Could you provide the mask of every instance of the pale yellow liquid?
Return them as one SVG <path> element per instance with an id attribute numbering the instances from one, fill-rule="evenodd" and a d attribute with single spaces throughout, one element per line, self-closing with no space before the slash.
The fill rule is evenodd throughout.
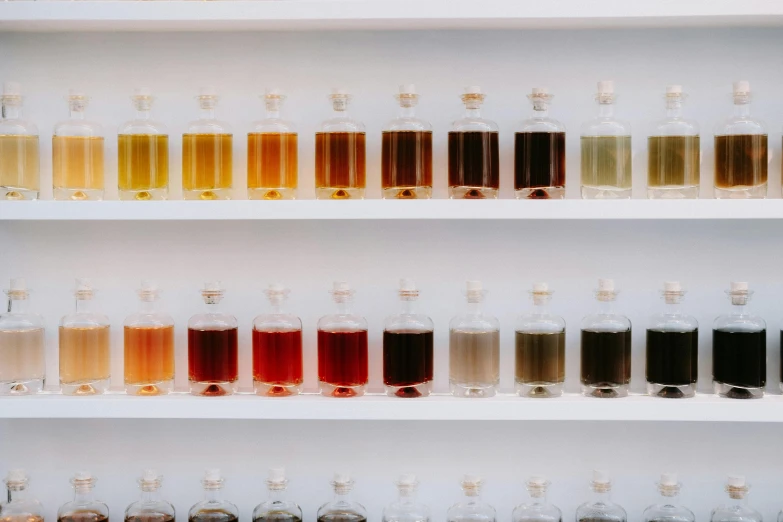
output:
<path id="1" fill-rule="evenodd" d="M 0 135 L 0 186 L 7 189 L 0 191 L 0 199 L 22 199 L 19 193 L 14 194 L 12 190 L 6 190 L 15 188 L 33 191 L 39 191 L 39 140 L 37 136 Z"/>
<path id="2" fill-rule="evenodd" d="M 581 185 L 591 187 L 612 187 L 624 189 L 630 189 L 632 184 L 632 159 L 631 136 L 582 136 L 581 141 Z"/>
<path id="3" fill-rule="evenodd" d="M 142 191 L 167 188 L 169 180 L 168 135 L 140 135 L 118 135 L 118 188 L 122 191 Z"/>
<path id="4" fill-rule="evenodd" d="M 25 381 L 36 379 L 43 379 L 45 374 L 45 366 L 44 355 L 45 351 L 44 340 L 44 328 L 24 330 L 0 330 L 0 382 Z"/>
<path id="5" fill-rule="evenodd" d="M 449 348 L 450 381 L 474 386 L 498 384 L 499 380 L 499 331 L 483 332 L 475 332 L 451 330 Z"/>
<path id="6" fill-rule="evenodd" d="M 108 379 L 110 375 L 110 326 L 101 326 L 84 328 L 80 327 L 60 327 L 59 329 L 60 369 L 60 381 L 65 384 L 75 384 Z"/>
<path id="7" fill-rule="evenodd" d="M 53 184 L 54 188 L 100 190 L 104 189 L 104 137 L 56 136 L 53 139 L 52 160 Z"/>
<path id="8" fill-rule="evenodd" d="M 182 177 L 183 191 L 207 191 L 225 189 L 232 189 L 232 134 L 183 134 L 182 169 Z"/>

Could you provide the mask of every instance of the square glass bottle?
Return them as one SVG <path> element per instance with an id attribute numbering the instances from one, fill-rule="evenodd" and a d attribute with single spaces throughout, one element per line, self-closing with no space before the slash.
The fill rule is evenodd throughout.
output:
<path id="1" fill-rule="evenodd" d="M 515 134 L 515 159 L 514 163 L 515 179 L 515 194 L 517 199 L 563 199 L 565 194 L 566 160 L 565 144 L 566 130 L 563 124 L 549 116 L 549 106 L 554 96 L 544 87 L 533 88 L 531 95 L 526 96 L 532 102 L 533 115 L 522 123 Z"/>
<path id="2" fill-rule="evenodd" d="M 663 473 L 657 485 L 660 496 L 658 502 L 646 508 L 642 517 L 642 522 L 695 522 L 695 515 L 691 510 L 681 504 L 679 496 L 681 485 L 677 480 L 677 475 L 674 473 Z"/>
<path id="3" fill-rule="evenodd" d="M 560 509 L 547 501 L 547 490 L 550 484 L 546 478 L 539 476 L 532 476 L 526 482 L 526 488 L 530 497 L 526 502 L 515 507 L 512 513 L 512 522 L 562 522 L 562 513 Z"/>
<path id="4" fill-rule="evenodd" d="M 5 293 L 8 297 L 7 312 L 0 313 L 0 395 L 21 395 L 34 394 L 43 390 L 45 379 L 45 331 L 43 319 L 38 315 L 28 311 L 29 292 L 24 279 L 14 277 Z"/>
<path id="5" fill-rule="evenodd" d="M 763 518 L 761 513 L 752 507 L 748 505 L 747 497 L 750 487 L 744 476 L 737 475 L 733 475 L 728 477 L 725 490 L 729 498 L 728 502 L 717 507 L 711 512 L 710 522 L 762 522 Z"/>
<path id="6" fill-rule="evenodd" d="M 239 511 L 236 505 L 224 499 L 222 491 L 225 482 L 219 469 L 206 469 L 202 484 L 204 491 L 204 499 L 191 507 L 188 513 L 188 522 L 238 522 L 239 518 Z"/>
<path id="7" fill-rule="evenodd" d="M 485 482 L 480 476 L 465 474 L 460 482 L 463 493 L 463 497 L 446 511 L 446 522 L 496 522 L 497 516 L 495 508 L 481 499 L 481 491 Z"/>
<path id="8" fill-rule="evenodd" d="M 286 477 L 284 468 L 270 468 L 266 483 L 268 492 L 268 499 L 256 506 L 252 514 L 252 522 L 302 522 L 302 510 L 296 503 L 286 498 L 286 492 L 288 481 Z"/>
<path id="9" fill-rule="evenodd" d="M 364 506 L 351 499 L 351 493 L 354 485 L 354 481 L 348 473 L 335 473 L 331 482 L 334 492 L 333 500 L 322 505 L 317 512 L 317 522 L 367 522 L 367 512 Z"/>
<path id="10" fill-rule="evenodd" d="M 33 200 L 39 197 L 40 176 L 39 167 L 39 141 L 38 130 L 34 123 L 21 119 L 21 109 L 23 101 L 20 84 L 13 82 L 5 82 L 3 86 L 3 92 L 0 96 L 0 104 L 3 108 L 0 112 L 0 200 Z"/>
<path id="11" fill-rule="evenodd" d="M 253 123 L 251 132 L 247 134 L 247 177 L 248 199 L 265 200 L 295 199 L 298 183 L 298 135 L 293 124 L 281 118 L 280 111 L 286 97 L 277 89 L 268 89 L 263 97 L 266 111 L 264 119 Z"/>
<path id="12" fill-rule="evenodd" d="M 89 472 L 83 471 L 75 474 L 70 481 L 74 490 L 74 499 L 64 504 L 58 509 L 57 516 L 57 522 L 108 522 L 109 518 L 109 509 L 107 505 L 101 501 L 95 500 L 93 490 L 97 479 Z"/>
<path id="13" fill-rule="evenodd" d="M 44 522 L 44 510 L 42 504 L 34 498 L 28 496 L 28 489 L 29 479 L 25 471 L 21 469 L 10 469 L 4 481 L 7 491 L 7 496 L 5 501 L 0 501 L 0 521 L 7 522 Z"/>
<path id="14" fill-rule="evenodd" d="M 576 511 L 575 522 L 627 522 L 627 514 L 623 507 L 611 501 L 611 494 L 612 484 L 606 472 L 593 470 L 593 477 L 590 487 L 592 493 L 591 499 L 579 506 Z"/>
<path id="15" fill-rule="evenodd" d="M 418 501 L 417 496 L 417 492 L 419 483 L 415 475 L 407 474 L 400 476 L 396 483 L 398 494 L 397 500 L 383 508 L 381 522 L 430 522 L 431 518 L 431 511 L 428 506 Z"/>
<path id="16" fill-rule="evenodd" d="M 176 514 L 174 506 L 169 502 L 163 499 L 160 493 L 163 477 L 154 470 L 150 469 L 146 469 L 138 482 L 141 493 L 139 500 L 129 505 L 126 509 L 124 515 L 124 522 L 174 522 L 176 518 Z"/>

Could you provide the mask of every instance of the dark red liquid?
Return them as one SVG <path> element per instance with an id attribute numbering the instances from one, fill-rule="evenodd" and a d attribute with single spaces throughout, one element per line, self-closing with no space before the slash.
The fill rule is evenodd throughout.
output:
<path id="1" fill-rule="evenodd" d="M 383 377 L 385 385 L 398 387 L 413 386 L 433 380 L 433 332 L 411 331 L 383 331 Z"/>
<path id="2" fill-rule="evenodd" d="M 318 369 L 319 381 L 338 386 L 356 386 L 366 384 L 368 380 L 368 343 L 366 330 L 343 332 L 331 332 L 318 330 Z"/>
<path id="3" fill-rule="evenodd" d="M 561 132 L 554 133 L 546 132 L 525 132 L 515 134 L 515 190 L 543 187 L 565 187 L 565 133 Z M 532 194 L 531 199 L 546 198 L 548 194 L 542 190 L 540 196 L 537 191 Z"/>
<path id="4" fill-rule="evenodd" d="M 301 384 L 303 380 L 302 347 L 302 330 L 276 331 L 259 331 L 254 329 L 252 333 L 252 344 L 253 374 L 254 380 L 267 384 L 288 386 Z"/>
<path id="5" fill-rule="evenodd" d="M 238 355 L 237 328 L 221 330 L 198 330 L 188 328 L 188 354 L 189 380 L 195 382 L 235 382 L 238 377 Z"/>
<path id="6" fill-rule="evenodd" d="M 494 188 L 499 189 L 499 163 L 498 132 L 491 132 L 472 131 L 468 132 L 448 132 L 448 181 L 450 187 L 459 186 Z"/>

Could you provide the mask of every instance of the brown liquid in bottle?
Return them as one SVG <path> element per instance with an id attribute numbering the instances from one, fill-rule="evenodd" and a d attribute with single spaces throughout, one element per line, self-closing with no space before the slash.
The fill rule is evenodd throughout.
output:
<path id="1" fill-rule="evenodd" d="M 220 510 L 203 510 L 189 517 L 189 522 L 238 522 L 238 517 L 231 513 Z"/>
<path id="2" fill-rule="evenodd" d="M 432 131 L 383 131 L 382 136 L 382 187 L 385 197 L 401 199 L 415 199 L 426 193 L 425 197 L 430 197 L 432 184 Z M 431 189 L 423 192 L 416 189 Z"/>
<path id="3" fill-rule="evenodd" d="M 565 332 L 547 333 L 530 333 L 517 331 L 516 336 L 516 365 L 515 378 L 517 382 L 530 385 L 542 385 L 563 383 L 565 375 Z"/>
<path id="4" fill-rule="evenodd" d="M 469 199 L 482 199 L 488 197 L 497 197 L 497 191 L 499 187 L 499 163 L 498 132 L 478 131 L 449 132 L 448 137 L 448 180 L 450 188 L 463 188 L 460 198 Z M 486 191 L 481 189 L 491 189 Z"/>
<path id="5" fill-rule="evenodd" d="M 293 198 L 298 182 L 298 135 L 294 133 L 283 133 L 266 132 L 262 133 L 249 133 L 247 147 L 248 151 L 247 162 L 247 186 L 250 191 L 251 198 L 272 200 Z"/>
<path id="6" fill-rule="evenodd" d="M 89 511 L 79 511 L 58 517 L 58 522 L 108 522 L 109 517 L 100 513 Z"/>
<path id="7" fill-rule="evenodd" d="M 226 199 L 232 186 L 232 134 L 183 134 L 182 167 L 182 182 L 185 199 Z"/>
<path id="8" fill-rule="evenodd" d="M 366 184 L 365 159 L 365 132 L 317 132 L 315 139 L 315 180 L 317 196 L 321 198 L 341 199 L 362 198 Z"/>
<path id="9" fill-rule="evenodd" d="M 120 191 L 134 192 L 134 199 L 140 200 L 153 199 L 150 190 L 168 189 L 169 150 L 168 141 L 168 135 L 134 134 L 118 135 L 118 186 Z"/>
<path id="10" fill-rule="evenodd" d="M 557 188 L 565 186 L 566 157 L 565 150 L 565 132 L 521 132 L 515 134 L 515 190 L 532 189 L 525 197 L 529 199 L 548 199 L 552 197 L 546 188 Z"/>
<path id="11" fill-rule="evenodd" d="M 767 135 L 726 135 L 724 136 L 715 136 L 715 187 L 723 188 L 751 187 L 766 184 L 767 180 L 768 151 L 767 146 L 768 139 Z"/>
<path id="12" fill-rule="evenodd" d="M 165 513 L 146 513 L 125 517 L 125 522 L 175 522 L 175 517 L 169 514 Z"/>

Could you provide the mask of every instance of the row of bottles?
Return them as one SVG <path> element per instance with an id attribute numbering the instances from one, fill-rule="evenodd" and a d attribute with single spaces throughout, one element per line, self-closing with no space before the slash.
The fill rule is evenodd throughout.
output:
<path id="1" fill-rule="evenodd" d="M 734 115 L 715 128 L 715 198 L 764 198 L 767 192 L 768 139 L 765 123 L 750 116 L 751 88 L 746 80 L 733 84 Z M 665 97 L 666 118 L 654 124 L 648 139 L 648 197 L 653 198 L 698 198 L 700 178 L 700 131 L 697 123 L 683 116 L 682 106 L 686 96 L 679 85 L 667 86 Z M 598 83 L 598 116 L 584 124 L 581 131 L 581 194 L 586 199 L 631 198 L 632 153 L 630 124 L 615 118 L 614 106 L 616 99 L 613 81 Z M 448 135 L 448 177 L 450 199 L 498 198 L 499 185 L 499 131 L 497 123 L 482 117 L 480 109 L 486 95 L 476 86 L 466 88 L 462 98 L 465 115 L 453 123 Z M 382 130 L 381 186 L 383 198 L 400 199 L 430 198 L 432 193 L 432 125 L 414 114 L 419 97 L 413 85 L 402 85 L 397 96 L 400 114 Z M 553 96 L 544 88 L 534 88 L 529 96 L 534 113 L 515 132 L 514 188 L 517 199 L 562 199 L 565 192 L 565 127 L 547 113 Z M 104 198 L 104 134 L 100 124 L 86 120 L 87 96 L 78 90 L 68 95 L 70 118 L 54 125 L 52 155 L 54 199 L 67 200 L 94 200 Z M 118 129 L 118 187 L 121 200 L 151 200 L 168 199 L 169 137 L 166 126 L 151 119 L 153 97 L 148 89 L 138 89 L 132 97 L 137 116 Z M 349 115 L 350 93 L 335 88 L 330 96 L 334 116 L 321 124 L 315 136 L 315 186 L 318 199 L 362 199 L 366 193 L 365 126 Z M 230 125 L 215 118 L 218 96 L 213 88 L 204 88 L 197 97 L 200 115 L 182 136 L 182 183 L 184 198 L 197 200 L 230 199 L 232 185 L 232 133 Z M 281 118 L 281 107 L 285 96 L 275 89 L 265 93 L 266 116 L 247 135 L 247 186 L 249 199 L 295 199 L 298 183 L 298 135 L 293 124 Z M 3 119 L 0 123 L 0 193 L 3 199 L 36 199 L 39 191 L 38 131 L 35 125 L 20 118 L 22 98 L 18 84 L 6 82 L 2 97 Z"/>

